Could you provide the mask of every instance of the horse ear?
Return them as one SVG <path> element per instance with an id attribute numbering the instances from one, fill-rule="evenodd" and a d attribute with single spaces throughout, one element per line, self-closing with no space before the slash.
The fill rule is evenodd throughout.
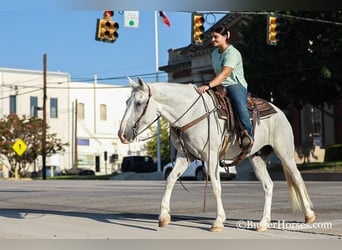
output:
<path id="1" fill-rule="evenodd" d="M 137 83 L 129 77 L 127 77 L 129 82 L 132 87 L 133 88 L 137 87 Z"/>
<path id="2" fill-rule="evenodd" d="M 141 89 L 144 90 L 146 85 L 144 81 L 143 81 L 141 77 L 138 77 L 138 82 Z"/>

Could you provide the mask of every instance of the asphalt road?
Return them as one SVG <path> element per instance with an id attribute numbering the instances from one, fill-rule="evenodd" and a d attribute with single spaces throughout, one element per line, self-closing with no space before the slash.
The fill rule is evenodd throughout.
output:
<path id="1" fill-rule="evenodd" d="M 50 180 L 22 181 L 2 180 L 0 184 L 0 239 L 342 239 L 342 201 L 341 197 L 342 189 L 342 182 L 306 182 L 309 193 L 313 202 L 317 219 L 315 223 L 309 226 L 303 223 L 305 216 L 301 213 L 293 213 L 287 188 L 286 181 L 275 181 L 272 211 L 272 228 L 263 233 L 255 232 L 254 225 L 262 217 L 263 203 L 263 192 L 258 181 L 226 181 L 222 183 L 224 205 L 227 218 L 224 231 L 217 233 L 209 232 L 209 228 L 215 217 L 216 208 L 210 184 L 205 194 L 205 182 L 189 181 L 183 181 L 186 191 L 180 183 L 176 184 L 171 200 L 171 209 L 172 223 L 164 228 L 158 228 L 158 216 L 160 203 L 164 190 L 165 181 L 159 180 L 105 180 Z M 204 197 L 206 197 L 206 203 L 204 208 Z"/>

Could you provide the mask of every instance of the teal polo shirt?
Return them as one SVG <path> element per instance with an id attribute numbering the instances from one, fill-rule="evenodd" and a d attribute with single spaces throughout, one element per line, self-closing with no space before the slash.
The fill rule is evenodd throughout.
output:
<path id="1" fill-rule="evenodd" d="M 242 58 L 240 53 L 233 45 L 229 45 L 225 50 L 223 53 L 219 53 L 219 49 L 217 47 L 212 53 L 212 64 L 216 75 L 220 73 L 222 70 L 223 66 L 227 66 L 233 68 L 232 72 L 222 83 L 223 86 L 228 86 L 240 83 L 247 89 L 247 85 L 248 85 L 245 79 L 244 74 Z"/>

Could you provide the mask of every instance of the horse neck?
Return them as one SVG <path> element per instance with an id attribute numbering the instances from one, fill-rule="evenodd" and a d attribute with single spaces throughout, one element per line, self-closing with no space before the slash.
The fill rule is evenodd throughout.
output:
<path id="1" fill-rule="evenodd" d="M 178 119 L 185 112 L 188 107 L 190 107 L 199 96 L 195 90 L 194 85 L 190 84 L 160 83 L 156 83 L 151 86 L 152 95 L 157 104 L 157 110 L 163 118 L 165 118 L 168 122 L 172 123 Z"/>

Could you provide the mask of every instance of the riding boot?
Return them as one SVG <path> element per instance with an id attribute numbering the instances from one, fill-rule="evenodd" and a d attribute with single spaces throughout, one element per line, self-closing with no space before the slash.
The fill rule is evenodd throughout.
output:
<path id="1" fill-rule="evenodd" d="M 246 130 L 245 130 L 241 133 L 240 142 L 240 148 L 244 151 L 249 152 L 254 143 L 254 141 L 252 137 L 250 136 Z"/>

